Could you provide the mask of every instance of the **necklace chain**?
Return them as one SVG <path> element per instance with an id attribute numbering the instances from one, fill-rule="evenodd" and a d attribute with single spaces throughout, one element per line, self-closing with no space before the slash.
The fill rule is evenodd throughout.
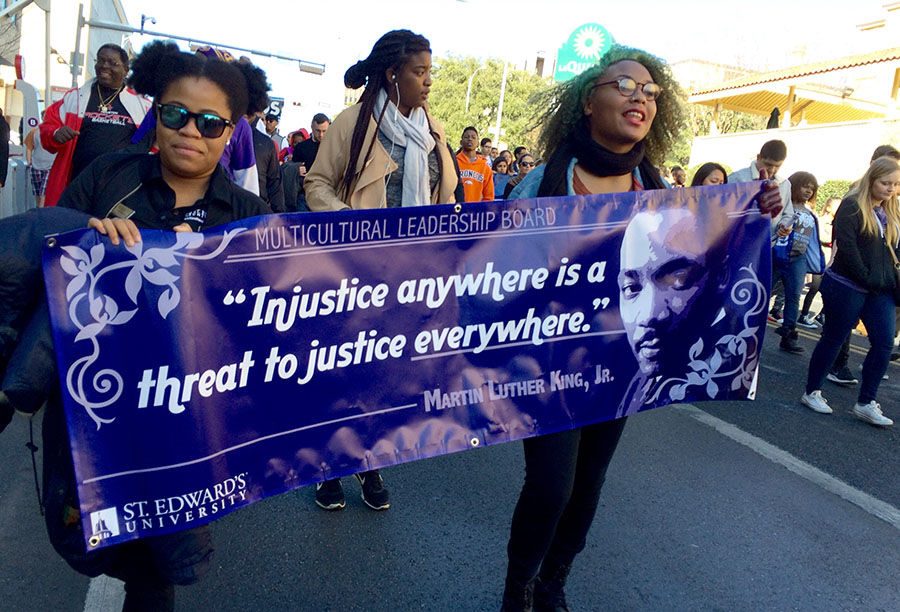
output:
<path id="1" fill-rule="evenodd" d="M 117 89 L 105 100 L 101 91 L 99 82 L 97 82 L 96 86 L 99 99 L 100 99 L 99 108 L 100 112 L 106 112 L 110 110 L 110 106 L 112 102 L 119 94 L 123 88 L 121 86 Z"/>

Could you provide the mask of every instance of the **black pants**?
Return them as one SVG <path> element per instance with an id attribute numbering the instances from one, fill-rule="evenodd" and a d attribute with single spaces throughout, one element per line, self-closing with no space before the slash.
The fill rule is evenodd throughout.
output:
<path id="1" fill-rule="evenodd" d="M 126 582 L 126 610 L 141 609 L 134 604 L 146 601 L 148 609 L 167 610 L 173 603 L 174 585 L 189 585 L 197 582 L 209 569 L 213 552 L 211 533 L 208 526 L 201 526 L 190 530 L 132 541 L 86 553 L 80 520 L 70 520 L 71 514 L 77 516 L 78 507 L 77 490 L 71 451 L 59 391 L 53 393 L 46 405 L 42 429 L 44 448 L 44 500 L 46 526 L 51 543 L 60 556 L 74 569 L 84 575 L 92 577 L 105 574 Z"/>
<path id="2" fill-rule="evenodd" d="M 543 563 L 548 568 L 571 564 L 577 554 L 584 549 L 587 535 L 594 518 L 606 472 L 625 425 L 625 418 L 577 429 L 524 440 L 526 470 L 525 481 L 513 516 L 508 551 L 509 562 L 508 579 L 520 584 L 525 584 L 537 575 Z"/>
<path id="3" fill-rule="evenodd" d="M 822 279 L 822 274 L 813 274 L 812 279 L 810 283 L 809 288 L 802 305 L 800 316 L 805 318 L 809 313 L 815 296 L 819 293 Z"/>

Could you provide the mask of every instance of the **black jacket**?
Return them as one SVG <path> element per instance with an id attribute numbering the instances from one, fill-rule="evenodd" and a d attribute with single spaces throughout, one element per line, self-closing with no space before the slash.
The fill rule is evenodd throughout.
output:
<path id="1" fill-rule="evenodd" d="M 5 185 L 7 178 L 8 171 L 9 149 L 10 127 L 5 117 L 0 114 L 0 185 Z"/>
<path id="2" fill-rule="evenodd" d="M 0 433 L 9 422 L 15 409 L 27 413 L 34 413 L 42 406 L 56 383 L 56 369 L 44 292 L 41 262 L 41 250 L 45 235 L 86 227 L 88 216 L 77 211 L 50 207 L 37 209 L 0 220 Z"/>
<path id="3" fill-rule="evenodd" d="M 253 126 L 252 132 L 259 182 L 259 194 L 270 206 L 273 212 L 278 213 L 285 212 L 285 199 L 282 184 L 281 172 L 274 143 L 270 137 L 262 133 Z"/>
<path id="4" fill-rule="evenodd" d="M 311 169 L 313 163 L 316 159 L 320 144 L 319 142 L 313 140 L 313 137 L 295 145 L 292 154 L 292 162 L 302 163 L 306 165 L 307 171 Z"/>
<path id="5" fill-rule="evenodd" d="M 61 197 L 58 206 L 75 209 L 97 217 L 105 217 L 118 202 L 135 211 L 132 219 L 140 229 L 170 229 L 190 218 L 195 229 L 204 229 L 236 220 L 272 212 L 267 204 L 257 196 L 237 186 L 229 179 L 221 166 L 217 165 L 212 175 L 205 196 L 193 206 L 175 209 L 175 193 L 163 179 L 159 156 L 154 154 L 117 152 L 101 156 L 72 181 Z"/>
<path id="6" fill-rule="evenodd" d="M 133 578 L 137 567 L 141 573 L 153 572 L 157 580 L 171 584 L 188 584 L 196 581 L 209 566 L 212 550 L 208 528 L 203 527 L 93 552 L 85 552 L 81 523 L 69 520 L 78 507 L 77 490 L 54 356 L 41 270 L 40 249 L 45 234 L 86 227 L 88 217 L 72 208 L 96 216 L 105 216 L 115 204 L 121 201 L 135 212 L 132 218 L 140 228 L 165 229 L 183 222 L 182 209 L 174 210 L 174 192 L 162 179 L 159 156 L 142 153 L 115 153 L 99 157 L 70 184 L 57 207 L 40 209 L 0 221 L 0 299 L 4 317 L 0 324 L 1 353 L 8 356 L 0 390 L 0 430 L 12 407 L 31 413 L 46 401 L 42 431 L 44 451 L 43 466 L 45 520 L 50 540 L 57 552 L 76 570 L 91 577 L 103 573 L 125 580 Z M 260 198 L 233 184 L 218 165 L 203 199 L 186 210 L 205 213 L 203 229 L 271 211 Z"/>
<path id="7" fill-rule="evenodd" d="M 833 229 L 833 238 L 836 250 L 831 270 L 870 291 L 893 293 L 896 285 L 893 261 L 886 240 L 880 233 L 870 234 L 862 234 L 862 214 L 857 199 L 848 195 L 841 203 L 834 220 Z"/>

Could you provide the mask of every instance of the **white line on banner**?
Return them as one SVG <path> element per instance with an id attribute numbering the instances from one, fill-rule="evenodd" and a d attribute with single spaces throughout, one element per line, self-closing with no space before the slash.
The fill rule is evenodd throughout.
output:
<path id="1" fill-rule="evenodd" d="M 96 477 L 85 480 L 82 484 L 89 484 L 125 476 L 170 470 L 201 463 L 236 450 L 247 447 L 269 440 L 303 431 L 334 424 L 418 407 L 418 403 L 414 403 L 331 420 L 268 435 L 221 450 L 207 456 L 175 464 L 125 471 Z"/>
<path id="2" fill-rule="evenodd" d="M 596 336 L 603 336 L 624 334 L 626 330 L 622 329 L 578 334 L 541 339 L 546 343 L 577 338 Z M 439 353 L 435 353 L 413 357 L 411 357 L 410 361 L 416 361 L 459 354 L 474 352 L 474 348 L 470 349 L 462 349 Z M 524 346 L 534 344 L 529 340 L 492 346 L 481 349 L 484 351 L 494 350 L 520 346 Z"/>
<path id="3" fill-rule="evenodd" d="M 356 243 L 347 245 L 342 244 L 334 246 L 314 246 L 263 253 L 250 253 L 227 256 L 224 263 L 234 263 L 259 260 L 275 259 L 327 252 L 336 252 L 382 248 L 404 244 L 408 245 L 417 244 L 438 243 L 465 240 L 470 240 L 490 236 L 501 238 L 520 237 L 525 236 L 599 229 L 608 229 L 627 226 L 627 222 L 608 223 L 529 230 L 525 231 L 511 230 L 504 232 L 482 232 L 475 234 L 464 234 L 444 236 L 438 236 L 415 239 L 397 239 L 373 242 Z"/>
<path id="4" fill-rule="evenodd" d="M 574 231 L 602 229 L 611 229 L 627 226 L 628 221 L 622 222 L 612 222 L 529 230 L 515 230 L 488 232 L 482 232 L 471 234 L 445 235 L 414 239 L 397 239 L 330 246 L 312 246 L 261 253 L 250 253 L 231 255 L 227 256 L 223 263 L 235 263 L 261 260 L 278 259 L 327 252 L 335 252 L 383 248 L 400 244 L 416 244 L 439 243 L 463 240 L 472 240 L 484 237 L 491 236 L 502 238 L 517 237 L 555 233 L 566 233 Z M 754 209 L 741 212 L 727 214 L 731 218 L 736 218 L 759 215 Z"/>

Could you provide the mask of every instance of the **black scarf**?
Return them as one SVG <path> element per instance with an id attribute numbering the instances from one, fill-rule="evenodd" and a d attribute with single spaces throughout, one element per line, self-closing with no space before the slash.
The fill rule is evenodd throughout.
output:
<path id="1" fill-rule="evenodd" d="M 645 156 L 644 141 L 639 142 L 627 153 L 617 154 L 599 144 L 590 137 L 590 129 L 587 117 L 584 117 L 549 158 L 538 193 L 538 197 L 567 195 L 567 170 L 572 158 L 576 158 L 579 164 L 592 174 L 600 177 L 626 175 L 638 167 L 644 189 L 658 189 L 665 188 L 659 173 Z"/>

